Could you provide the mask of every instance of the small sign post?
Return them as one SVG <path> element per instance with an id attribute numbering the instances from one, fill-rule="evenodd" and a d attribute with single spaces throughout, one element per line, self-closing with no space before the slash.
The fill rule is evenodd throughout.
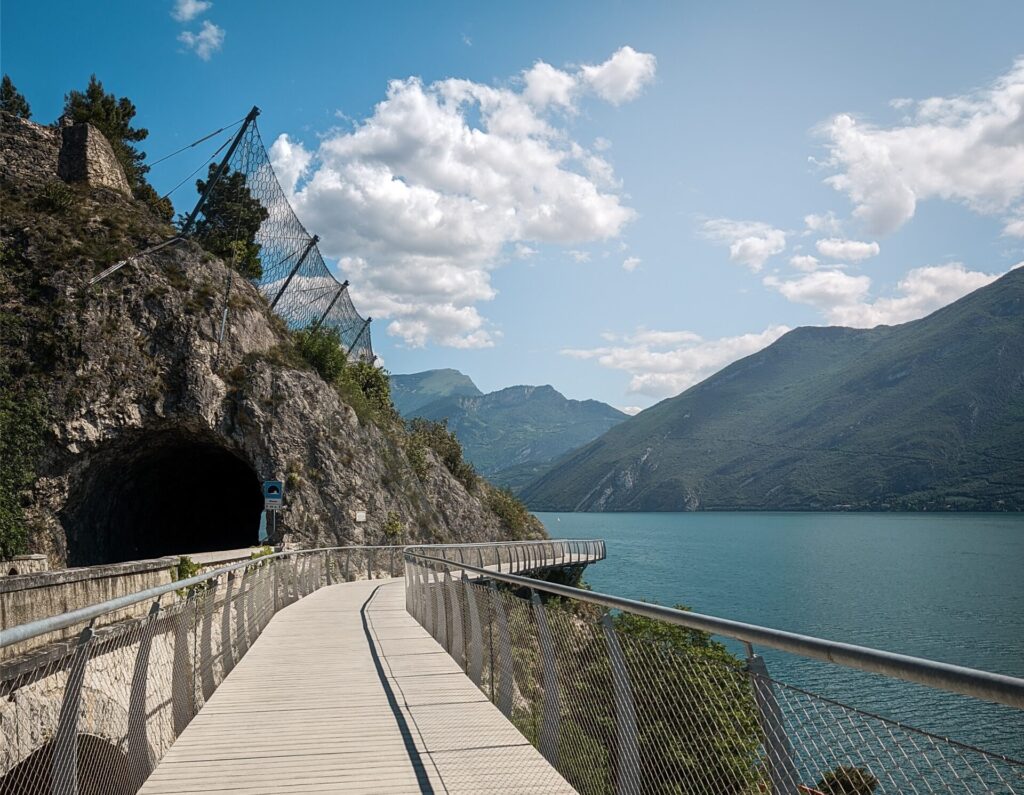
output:
<path id="1" fill-rule="evenodd" d="M 284 485 L 282 481 L 276 480 L 267 480 L 263 482 L 262 488 L 265 506 L 265 510 L 270 511 L 277 511 L 281 509 L 283 505 Z"/>
<path id="2" fill-rule="evenodd" d="M 265 480 L 262 485 L 262 491 L 264 499 L 264 509 L 270 520 L 271 527 L 270 532 L 271 537 L 276 538 L 276 515 L 283 507 L 284 485 L 282 481 L 278 480 Z"/>

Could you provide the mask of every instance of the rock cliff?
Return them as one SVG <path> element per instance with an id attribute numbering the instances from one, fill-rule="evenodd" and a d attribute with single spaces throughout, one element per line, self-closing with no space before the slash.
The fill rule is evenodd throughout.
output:
<path id="1" fill-rule="evenodd" d="M 0 386 L 8 408 L 37 404 L 40 444 L 30 454 L 33 482 L 19 497 L 32 551 L 46 553 L 54 564 L 84 564 L 255 543 L 260 507 L 258 480 L 276 476 L 286 481 L 288 509 L 280 515 L 270 540 L 306 545 L 480 540 L 509 537 L 510 531 L 487 506 L 489 486 L 481 484 L 471 494 L 428 449 L 426 470 L 409 465 L 404 434 L 360 416 L 296 354 L 290 334 L 255 288 L 194 244 L 180 243 L 135 261 L 92 288 L 87 281 L 104 266 L 171 237 L 174 232 L 125 195 L 108 161 L 102 167 L 68 160 L 97 147 L 95 130 L 71 134 L 3 115 L 0 184 L 2 202 L 0 294 Z M 543 528 L 532 519 L 523 534 L 540 536 Z M 225 306 L 228 314 L 222 343 L 219 339 Z M 84 180 L 68 184 L 68 174 Z"/>

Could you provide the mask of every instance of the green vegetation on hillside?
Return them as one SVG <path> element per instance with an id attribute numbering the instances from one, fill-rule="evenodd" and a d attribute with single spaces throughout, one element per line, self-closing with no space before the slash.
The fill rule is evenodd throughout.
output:
<path id="1" fill-rule="evenodd" d="M 521 493 L 534 510 L 672 511 L 701 509 L 848 510 L 1024 510 L 1024 269 L 1016 269 L 993 283 L 919 321 L 867 330 L 831 327 L 795 329 L 764 350 L 735 363 L 678 396 L 645 411 L 570 454 Z"/>
<path id="2" fill-rule="evenodd" d="M 354 409 L 361 419 L 368 420 L 385 430 L 400 428 L 402 423 L 391 401 L 388 373 L 372 363 L 360 360 L 348 363 L 337 328 L 322 326 L 292 332 L 292 337 L 299 355 L 327 382 L 333 385 L 345 401 Z"/>
<path id="3" fill-rule="evenodd" d="M 423 447 L 434 451 L 451 474 L 469 490 L 473 490 L 477 484 L 477 476 L 474 467 L 464 459 L 462 446 L 454 434 L 448 429 L 445 421 L 438 422 L 419 418 L 408 421 L 409 439 L 414 458 L 414 467 L 421 459 Z"/>

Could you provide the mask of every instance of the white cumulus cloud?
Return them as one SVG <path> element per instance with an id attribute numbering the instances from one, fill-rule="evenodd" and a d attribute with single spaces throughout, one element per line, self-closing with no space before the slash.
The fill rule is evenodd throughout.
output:
<path id="1" fill-rule="evenodd" d="M 824 214 L 809 214 L 804 217 L 806 229 L 804 233 L 806 235 L 818 233 L 839 234 L 842 224 L 831 210 Z"/>
<path id="2" fill-rule="evenodd" d="M 208 20 L 204 20 L 199 32 L 183 31 L 178 36 L 179 41 L 194 52 L 201 60 L 208 61 L 213 54 L 222 48 L 225 37 L 225 31 L 221 28 Z"/>
<path id="3" fill-rule="evenodd" d="M 763 222 L 739 221 L 723 218 L 706 220 L 702 226 L 702 232 L 705 237 L 720 244 L 728 245 L 731 261 L 745 265 L 753 272 L 760 271 L 767 259 L 786 250 L 786 233 Z"/>
<path id="4" fill-rule="evenodd" d="M 625 271 L 630 272 L 634 271 L 641 263 L 641 259 L 637 257 L 628 257 L 622 262 L 622 267 Z"/>
<path id="5" fill-rule="evenodd" d="M 920 318 L 995 280 L 1000 275 L 968 270 L 961 262 L 912 269 L 898 282 L 895 295 L 870 299 L 871 279 L 866 276 L 852 276 L 837 270 L 816 271 L 795 279 L 783 280 L 770 276 L 765 278 L 764 284 L 777 290 L 789 300 L 810 305 L 818 309 L 830 324 L 866 328 L 903 323 Z"/>
<path id="6" fill-rule="evenodd" d="M 848 196 L 855 206 L 854 215 L 864 221 L 872 232 L 882 235 L 891 233 L 913 217 L 918 201 L 936 198 L 959 202 L 982 214 L 1011 214 L 1021 209 L 1024 187 L 1024 59 L 1019 59 L 1010 70 L 987 88 L 966 95 L 930 98 L 914 103 L 901 102 L 901 107 L 912 112 L 902 124 L 886 127 L 861 120 L 848 113 L 836 115 L 823 128 L 829 152 L 827 165 L 837 171 L 825 181 Z"/>
<path id="7" fill-rule="evenodd" d="M 212 3 L 205 0 L 176 0 L 170 15 L 179 22 L 189 22 L 206 11 L 211 7 Z"/>
<path id="8" fill-rule="evenodd" d="M 284 135 L 272 147 L 272 160 L 303 223 L 322 237 L 321 250 L 339 260 L 360 310 L 389 321 L 388 331 L 414 347 L 432 341 L 454 347 L 485 347 L 496 340 L 478 306 L 495 297 L 489 273 L 511 257 L 528 255 L 537 243 L 576 246 L 615 238 L 636 213 L 624 204 L 610 165 L 595 151 L 578 144 L 564 122 L 574 115 L 559 112 L 581 100 L 584 70 L 571 74 L 575 90 L 560 75 L 569 74 L 537 62 L 514 87 L 495 87 L 458 78 L 427 84 L 416 78 L 391 81 L 385 98 L 352 131 L 336 131 L 321 139 L 314 152 Z M 586 253 L 574 247 L 569 255 L 582 262 Z"/>
<path id="9" fill-rule="evenodd" d="M 556 105 L 571 109 L 574 104 L 574 96 L 577 86 L 577 78 L 573 75 L 552 66 L 542 61 L 538 61 L 532 68 L 523 74 L 524 84 L 523 96 L 533 107 L 542 108 L 548 105 Z"/>
<path id="10" fill-rule="evenodd" d="M 790 330 L 787 326 L 772 326 L 761 332 L 707 340 L 690 331 L 666 331 L 639 329 L 633 334 L 622 336 L 604 335 L 611 345 L 587 349 L 564 349 L 562 353 L 575 359 L 594 360 L 604 367 L 627 372 L 632 376 L 629 387 L 631 392 L 658 399 L 674 395 L 699 382 L 736 360 L 762 349 Z"/>
<path id="11" fill-rule="evenodd" d="M 852 262 L 859 262 L 879 254 L 881 248 L 877 242 L 869 242 L 831 238 L 816 241 L 816 249 L 823 256 L 831 259 Z"/>
<path id="12" fill-rule="evenodd" d="M 790 263 L 792 267 L 798 270 L 808 272 L 816 270 L 819 264 L 819 260 L 815 257 L 811 255 L 796 255 L 790 258 Z"/>
<path id="13" fill-rule="evenodd" d="M 852 276 L 838 270 L 819 270 L 795 279 L 781 280 L 773 276 L 764 277 L 765 285 L 776 289 L 790 301 L 810 305 L 829 315 L 836 307 L 855 304 L 866 296 L 871 286 L 871 279 L 866 276 Z"/>
<path id="14" fill-rule="evenodd" d="M 582 81 L 604 99 L 613 104 L 618 105 L 633 99 L 653 80 L 656 72 L 656 57 L 652 54 L 639 52 L 629 46 L 623 46 L 601 65 L 584 65 L 581 70 Z"/>
<path id="15" fill-rule="evenodd" d="M 898 284 L 896 295 L 877 299 L 873 301 L 836 306 L 830 313 L 830 321 L 836 324 L 857 327 L 873 327 L 879 325 L 893 325 L 924 317 L 932 312 L 997 279 L 1000 275 L 968 270 L 960 262 L 912 269 Z"/>

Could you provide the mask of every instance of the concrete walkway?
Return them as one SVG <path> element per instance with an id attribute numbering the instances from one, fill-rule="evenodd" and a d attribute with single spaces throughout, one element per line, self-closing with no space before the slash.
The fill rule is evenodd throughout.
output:
<path id="1" fill-rule="evenodd" d="M 471 682 L 444 650 L 405 611 L 402 579 L 354 582 L 322 588 L 278 613 L 255 643 L 160 762 L 140 793 L 300 793 L 345 792 L 388 793 L 575 792 Z"/>

